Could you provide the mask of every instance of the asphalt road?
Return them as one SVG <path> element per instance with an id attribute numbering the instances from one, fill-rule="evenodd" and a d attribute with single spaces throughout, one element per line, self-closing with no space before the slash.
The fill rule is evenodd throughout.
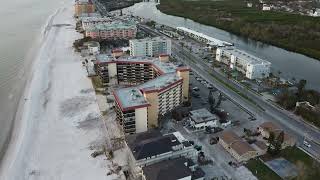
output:
<path id="1" fill-rule="evenodd" d="M 293 114 L 281 109 L 270 103 L 261 98 L 260 96 L 253 92 L 248 90 L 237 83 L 228 79 L 220 74 L 216 72 L 210 67 L 199 57 L 192 53 L 188 50 L 182 47 L 174 40 L 172 40 L 172 53 L 178 60 L 183 62 L 192 68 L 192 70 L 196 72 L 213 85 L 220 91 L 228 97 L 238 103 L 253 114 L 258 117 L 258 116 L 268 121 L 271 121 L 281 125 L 284 130 L 290 134 L 295 136 L 297 140 L 297 145 L 301 145 L 302 148 L 308 153 L 319 160 L 320 158 L 320 130 L 306 123 Z M 235 89 L 251 99 L 254 103 L 239 95 L 239 94 L 227 87 L 216 79 L 213 77 L 216 77 L 233 86 Z M 139 28 L 153 35 L 158 36 L 164 36 L 162 34 L 142 25 L 139 25 Z M 310 149 L 302 145 L 302 143 L 305 137 L 307 137 L 308 141 L 311 145 Z"/>

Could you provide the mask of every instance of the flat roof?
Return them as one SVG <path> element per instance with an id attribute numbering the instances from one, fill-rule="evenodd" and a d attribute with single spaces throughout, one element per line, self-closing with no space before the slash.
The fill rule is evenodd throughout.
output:
<path id="1" fill-rule="evenodd" d="M 85 29 L 88 31 L 92 31 L 103 30 L 107 30 L 124 29 L 136 29 L 136 24 L 131 22 L 125 23 L 127 22 L 119 21 L 113 21 L 111 22 L 110 22 L 102 24 L 97 24 L 89 26 Z"/>
<path id="2" fill-rule="evenodd" d="M 121 57 L 117 59 L 107 54 L 100 54 L 96 56 L 97 60 L 95 63 L 99 64 L 100 63 L 140 63 L 149 64 L 153 66 L 161 75 L 151 80 L 139 85 L 133 87 L 125 88 L 118 89 L 114 91 L 114 95 L 116 98 L 116 100 L 123 111 L 149 106 L 149 104 L 144 97 L 143 92 L 161 92 L 161 91 L 179 83 L 182 83 L 183 79 L 176 74 L 176 70 L 180 70 L 182 71 L 190 69 L 188 68 L 179 69 L 176 65 L 168 62 L 160 62 L 159 58 L 151 57 L 137 57 L 133 56 L 125 57 Z"/>
<path id="3" fill-rule="evenodd" d="M 81 13 L 78 17 L 81 19 L 88 17 L 101 17 L 101 15 L 97 13 Z"/>
<path id="4" fill-rule="evenodd" d="M 145 63 L 153 65 L 155 68 L 161 72 L 161 74 L 174 73 L 178 68 L 177 66 L 171 63 L 167 62 L 162 62 L 158 59 L 160 58 L 152 57 L 135 56 L 131 56 L 121 57 L 117 59 L 108 54 L 100 54 L 96 56 L 97 60 L 97 62 L 114 63 L 119 63 L 123 62 L 130 63 Z"/>
<path id="5" fill-rule="evenodd" d="M 114 95 L 117 102 L 124 112 L 125 111 L 126 111 L 144 107 L 146 107 L 150 106 L 150 105 L 147 101 L 144 96 L 141 92 L 137 87 L 130 87 L 126 88 L 121 88 L 114 91 Z"/>
<path id="6" fill-rule="evenodd" d="M 143 84 L 136 86 L 124 88 L 121 88 L 114 91 L 114 95 L 116 99 L 116 100 L 123 111 L 126 111 L 144 107 L 146 107 L 150 106 L 150 105 L 144 96 L 142 92 L 148 93 L 153 92 L 159 92 L 170 87 L 180 82 L 182 82 L 182 78 L 179 77 L 174 73 L 170 74 L 165 74 L 149 81 Z"/>
<path id="7" fill-rule="evenodd" d="M 162 91 L 160 90 L 165 89 L 169 86 L 182 81 L 182 78 L 179 77 L 175 74 L 177 73 L 172 73 L 168 74 L 165 74 L 149 81 L 138 86 L 138 88 L 144 92 L 157 91 Z"/>
<path id="8" fill-rule="evenodd" d="M 272 64 L 268 61 L 257 57 L 244 51 L 237 49 L 233 47 L 222 47 L 218 48 L 233 55 L 241 59 L 245 60 L 251 64 L 263 64 L 270 65 Z"/>
<path id="9" fill-rule="evenodd" d="M 217 120 L 217 116 L 209 112 L 206 108 L 203 108 L 201 109 L 190 111 L 191 116 L 192 120 L 196 122 L 197 123 L 201 123 L 211 121 Z"/>
<path id="10" fill-rule="evenodd" d="M 90 47 L 94 46 L 96 47 L 100 46 L 100 43 L 96 41 L 89 41 L 82 44 L 85 46 L 92 46 Z"/>
<path id="11" fill-rule="evenodd" d="M 171 41 L 170 39 L 163 36 L 159 36 L 155 37 L 149 37 L 141 39 L 133 39 L 129 41 L 134 43 L 137 42 L 144 42 L 155 41 L 153 42 L 161 41 L 165 41 L 169 40 Z"/>
<path id="12" fill-rule="evenodd" d="M 132 153 L 136 160 L 138 160 L 157 155 L 166 153 L 172 151 L 173 151 L 173 147 L 181 144 L 181 143 L 174 134 L 172 134 L 162 135 L 159 130 L 148 130 L 148 131 L 140 133 L 130 135 L 126 136 L 126 140 L 129 147 Z"/>
<path id="13" fill-rule="evenodd" d="M 191 170 L 185 163 L 189 162 L 186 158 L 182 157 L 179 158 L 170 160 L 166 160 L 147 166 L 142 168 L 144 174 L 146 178 L 146 180 L 175 180 L 180 179 L 191 176 L 192 175 L 192 171 Z M 202 177 L 204 176 L 198 176 L 200 177 L 198 178 Z"/>
<path id="14" fill-rule="evenodd" d="M 112 19 L 108 17 L 82 17 L 81 20 L 83 23 L 90 22 L 106 22 L 104 21 L 111 22 L 112 20 Z"/>
<path id="15" fill-rule="evenodd" d="M 190 33 L 205 39 L 208 40 L 210 45 L 219 46 L 223 47 L 224 46 L 232 46 L 233 44 L 228 42 L 217 39 L 209 36 L 200 32 L 195 31 L 187 28 L 185 27 L 177 27 L 178 30 L 184 31 L 188 33 Z"/>

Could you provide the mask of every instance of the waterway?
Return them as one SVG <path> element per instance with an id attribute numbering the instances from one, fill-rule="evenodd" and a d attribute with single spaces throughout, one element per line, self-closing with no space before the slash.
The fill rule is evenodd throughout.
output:
<path id="1" fill-rule="evenodd" d="M 142 2 L 128 8 L 123 9 L 123 13 L 127 14 L 131 14 L 137 16 L 156 21 L 158 23 L 173 27 L 183 26 L 203 33 L 218 39 L 233 43 L 238 48 L 246 51 L 256 56 L 267 60 L 272 63 L 272 72 L 276 74 L 280 71 L 280 76 L 289 80 L 292 80 L 293 76 L 296 80 L 305 79 L 308 81 L 307 87 L 320 91 L 320 61 L 297 53 L 292 52 L 270 45 L 238 36 L 214 27 L 203 25 L 188 19 L 164 14 L 157 9 L 155 3 Z"/>
<path id="2" fill-rule="evenodd" d="M 27 79 L 30 78 L 30 68 L 37 51 L 42 38 L 45 35 L 46 23 L 51 15 L 66 2 L 71 0 L 10 0 L 1 2 L 0 11 L 0 20 L 1 24 L 0 33 L 0 109 L 0 160 L 10 139 L 10 134 L 18 107 L 19 101 L 24 98 L 21 96 L 25 88 Z"/>

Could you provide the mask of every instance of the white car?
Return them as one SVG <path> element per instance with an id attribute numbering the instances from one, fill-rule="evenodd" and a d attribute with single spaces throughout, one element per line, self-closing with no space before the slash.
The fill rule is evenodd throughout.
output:
<path id="1" fill-rule="evenodd" d="M 228 126 L 231 125 L 231 121 L 228 121 L 228 122 L 220 124 L 225 128 Z"/>
<path id="2" fill-rule="evenodd" d="M 311 143 L 310 145 L 307 141 L 303 141 L 303 145 L 309 148 L 311 147 Z"/>

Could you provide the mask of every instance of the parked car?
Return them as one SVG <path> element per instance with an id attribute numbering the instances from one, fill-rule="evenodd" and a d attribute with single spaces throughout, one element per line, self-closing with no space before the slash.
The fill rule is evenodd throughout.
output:
<path id="1" fill-rule="evenodd" d="M 192 88 L 192 90 L 197 91 L 201 90 L 197 87 L 193 87 L 195 88 Z"/>
<path id="2" fill-rule="evenodd" d="M 226 128 L 227 126 L 231 125 L 231 121 L 227 121 L 226 123 L 222 123 L 221 125 Z"/>
<path id="3" fill-rule="evenodd" d="M 219 137 L 211 137 L 209 140 L 209 144 L 214 145 L 212 144 L 217 144 L 219 140 Z"/>
<path id="4" fill-rule="evenodd" d="M 309 148 L 311 147 L 311 144 L 310 144 L 306 141 L 304 139 L 303 144 L 303 145 Z"/>
<path id="5" fill-rule="evenodd" d="M 213 129 L 213 133 L 217 133 L 223 131 L 223 129 L 219 127 L 214 127 Z"/>

